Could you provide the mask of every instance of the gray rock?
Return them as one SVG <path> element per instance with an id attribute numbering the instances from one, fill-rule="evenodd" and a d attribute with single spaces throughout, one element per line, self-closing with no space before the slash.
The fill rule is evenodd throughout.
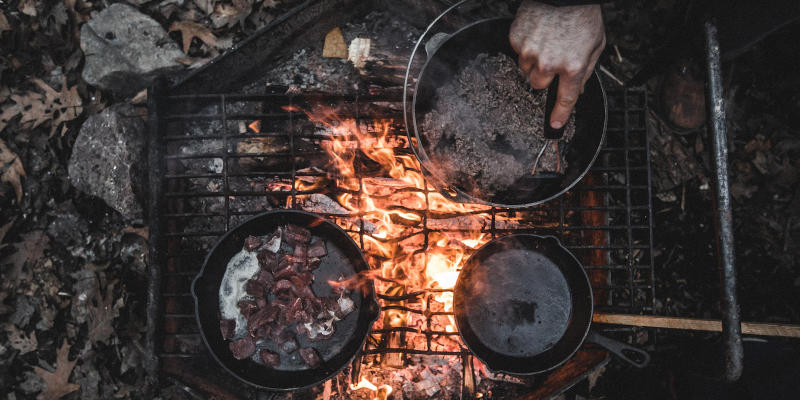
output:
<path id="1" fill-rule="evenodd" d="M 142 207 L 140 201 L 143 197 L 142 186 L 145 159 L 144 154 L 145 136 L 144 138 L 145 124 L 130 104 L 118 104 L 88 118 L 84 123 L 76 140 L 68 166 L 69 178 L 75 187 L 85 193 L 102 198 L 110 206 L 129 219 L 137 219 L 142 217 Z"/>
<path id="2" fill-rule="evenodd" d="M 168 37 L 166 32 L 159 23 L 128 5 L 120 3 L 116 3 L 95 14 L 81 29 L 80 45 L 85 57 L 85 65 L 83 71 L 83 79 L 90 84 L 124 95 L 132 94 L 149 85 L 157 75 L 182 69 L 182 66 L 174 59 L 185 56 L 176 43 Z"/>

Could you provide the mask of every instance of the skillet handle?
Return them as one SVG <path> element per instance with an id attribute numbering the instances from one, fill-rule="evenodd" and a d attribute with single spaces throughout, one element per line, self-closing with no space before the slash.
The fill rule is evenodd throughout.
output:
<path id="1" fill-rule="evenodd" d="M 588 335 L 586 341 L 599 345 L 603 347 L 625 361 L 638 368 L 642 368 L 648 365 L 650 360 L 650 357 L 648 353 L 638 348 L 612 339 L 590 330 Z M 635 354 L 635 359 L 628 356 L 625 352 Z"/>

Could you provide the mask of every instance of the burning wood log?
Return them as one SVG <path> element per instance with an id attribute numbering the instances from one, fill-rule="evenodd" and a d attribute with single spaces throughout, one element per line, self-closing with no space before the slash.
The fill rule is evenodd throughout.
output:
<path id="1" fill-rule="evenodd" d="M 405 337 L 405 332 L 393 332 L 383 335 L 379 348 L 400 348 L 404 347 Z M 384 328 L 405 326 L 405 322 L 404 313 L 397 310 L 390 309 L 384 311 L 383 324 Z M 381 365 L 384 367 L 397 368 L 403 368 L 403 354 L 392 352 L 383 355 L 381 359 Z M 405 286 L 399 285 L 392 285 L 385 293 L 390 296 L 403 296 L 406 292 Z M 401 301 L 387 301 L 385 305 L 405 306 L 405 300 Z"/>

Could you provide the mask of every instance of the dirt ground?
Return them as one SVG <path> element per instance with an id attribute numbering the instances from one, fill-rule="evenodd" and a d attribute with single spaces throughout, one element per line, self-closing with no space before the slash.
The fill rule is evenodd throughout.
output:
<path id="1" fill-rule="evenodd" d="M 100 200 L 80 193 L 69 182 L 66 166 L 82 121 L 111 104 L 124 100 L 142 105 L 140 98 L 122 99 L 92 87 L 82 80 L 83 55 L 79 45 L 80 26 L 107 2 L 25 0 L 8 2 L 0 10 L 0 312 L 0 392 L 6 399 L 38 398 L 143 398 L 142 342 L 145 328 L 147 227 L 141 221 L 127 220 Z M 730 148 L 730 163 L 741 309 L 744 321 L 800 323 L 800 89 L 800 27 L 796 24 L 783 29 L 738 58 L 724 64 Z M 714 250 L 713 186 L 708 137 L 704 128 L 684 133 L 661 122 L 653 109 L 651 141 L 668 145 L 653 146 L 653 170 L 672 172 L 654 187 L 657 314 L 712 318 L 719 317 L 719 277 Z M 286 0 L 133 1 L 128 2 L 169 29 L 175 22 L 188 21 L 199 25 L 178 25 L 169 37 L 184 46 L 185 64 L 195 67 L 242 39 L 298 2 Z M 716 335 L 677 335 L 655 330 L 654 367 L 638 372 L 627 367 L 610 367 L 591 389 L 584 383 L 568 394 L 591 398 L 685 398 L 687 382 L 697 382 L 683 372 L 687 364 L 702 364 L 698 358 L 718 359 Z M 657 51 L 672 29 L 674 2 L 663 0 L 643 5 L 629 0 L 604 6 L 609 42 L 600 63 L 620 79 L 629 79 Z M 161 398 L 184 398 L 185 393 L 167 380 L 158 388 Z M 654 93 L 659 85 L 657 75 L 647 83 Z M 786 354 L 798 351 L 796 343 L 788 342 Z"/>

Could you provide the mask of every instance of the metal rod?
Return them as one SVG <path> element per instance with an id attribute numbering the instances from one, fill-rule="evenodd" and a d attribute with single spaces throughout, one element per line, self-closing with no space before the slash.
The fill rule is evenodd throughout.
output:
<path id="1" fill-rule="evenodd" d="M 705 30 L 708 83 L 708 96 L 710 108 L 711 135 L 716 179 L 717 243 L 718 257 L 721 270 L 722 290 L 721 310 L 722 314 L 722 331 L 724 351 L 724 379 L 730 382 L 740 379 L 743 368 L 743 350 L 741 336 L 740 313 L 736 291 L 736 276 L 734 254 L 734 243 L 732 214 L 728 173 L 726 123 L 720 59 L 720 48 L 717 37 L 717 29 L 713 21 L 707 21 L 704 26 Z"/>
<path id="2" fill-rule="evenodd" d="M 163 159 L 161 142 L 159 137 L 160 131 L 159 99 L 164 85 L 163 81 L 157 80 L 148 90 L 148 131 L 147 153 L 149 176 L 149 206 L 147 218 L 149 227 L 148 282 L 147 290 L 145 347 L 144 364 L 147 375 L 147 391 L 150 395 L 144 397 L 151 397 L 159 386 L 159 360 L 157 356 L 156 344 L 159 324 L 161 320 L 161 253 L 162 248 L 161 235 L 161 208 L 163 183 L 162 179 Z"/>

